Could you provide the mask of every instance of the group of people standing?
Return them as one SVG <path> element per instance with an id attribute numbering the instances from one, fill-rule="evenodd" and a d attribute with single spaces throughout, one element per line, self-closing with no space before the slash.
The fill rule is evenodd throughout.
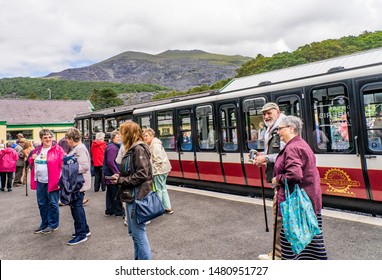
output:
<path id="1" fill-rule="evenodd" d="M 7 187 L 8 192 L 12 191 L 13 186 L 22 186 L 26 185 L 27 178 L 28 172 L 28 164 L 27 159 L 30 153 L 34 148 L 31 141 L 26 140 L 20 132 L 17 136 L 18 138 L 15 143 L 8 142 L 6 143 L 2 140 L 0 144 L 0 190 L 5 192 L 5 187 Z"/>
<path id="2" fill-rule="evenodd" d="M 53 141 L 53 133 L 48 129 L 42 129 L 39 134 L 41 141 L 41 145 L 34 150 L 29 158 L 29 162 L 31 169 L 31 189 L 36 191 L 37 202 L 40 215 L 40 224 L 34 231 L 35 234 L 49 234 L 55 231 L 59 228 L 59 209 L 60 187 L 63 187 L 62 182 L 68 182 L 73 184 L 77 184 L 77 176 L 74 178 L 63 178 L 62 170 L 64 165 L 70 162 L 76 162 L 75 169 L 76 174 L 81 175 L 81 188 L 69 202 L 69 204 L 74 222 L 75 231 L 72 235 L 72 239 L 67 242 L 68 245 L 75 245 L 85 241 L 91 233 L 86 219 L 86 215 L 83 206 L 83 200 L 84 192 L 91 188 L 90 156 L 86 146 L 81 142 L 82 136 L 80 131 L 75 128 L 70 128 L 66 134 L 66 143 L 71 149 L 67 155 L 63 148 L 55 141 Z M 75 186 L 65 186 L 70 188 Z"/>
<path id="3" fill-rule="evenodd" d="M 104 168 L 106 163 L 112 160 L 119 166 L 118 170 L 108 167 L 103 170 L 105 176 L 107 176 L 107 188 L 115 188 L 114 192 L 119 188 L 129 190 L 133 195 L 135 199 L 142 199 L 151 191 L 155 190 L 163 204 L 167 214 L 173 214 L 166 186 L 166 178 L 171 169 L 171 165 L 160 140 L 155 137 L 155 132 L 150 128 L 143 131 L 139 125 L 132 121 L 127 121 L 120 125 L 119 131 L 122 143 L 117 153 L 116 141 L 117 143 L 119 138 L 111 136 L 111 142 L 106 149 L 104 161 Z M 152 259 L 151 248 L 146 232 L 146 223 L 137 223 L 135 217 L 135 206 L 134 201 L 126 202 L 126 217 L 128 228 L 128 233 L 132 237 L 134 244 L 134 258 L 137 260 L 148 260 Z M 109 213 L 105 211 L 105 216 Z M 110 154 L 107 152 L 110 148 Z M 109 159 L 109 155 L 112 155 Z"/>
<path id="4" fill-rule="evenodd" d="M 122 216 L 126 213 L 128 231 L 134 242 L 135 259 L 151 259 L 151 249 L 146 233 L 146 224 L 137 224 L 133 213 L 134 203 L 128 203 L 125 212 L 117 195 L 120 187 L 134 189 L 135 193 L 135 199 L 141 199 L 154 188 L 157 192 L 165 207 L 168 214 L 173 214 L 166 186 L 166 178 L 171 169 L 170 163 L 159 139 L 155 138 L 154 130 L 148 129 L 144 133 L 136 122 L 128 121 L 122 124 L 119 131 L 112 131 L 109 144 L 104 141 L 105 133 L 98 132 L 91 146 L 92 158 L 88 149 L 81 141 L 82 137 L 80 130 L 71 127 L 67 132 L 63 141 L 57 142 L 53 140 L 52 132 L 47 129 L 42 129 L 39 134 L 41 141 L 41 145 L 31 152 L 27 162 L 31 168 L 31 189 L 36 190 L 37 202 L 40 215 L 40 224 L 33 232 L 37 234 L 49 234 L 59 229 L 59 202 L 63 188 L 74 191 L 75 195 L 71 195 L 68 203 L 74 222 L 74 232 L 71 239 L 66 244 L 75 245 L 86 241 L 91 234 L 83 205 L 84 192 L 91 188 L 91 165 L 94 165 L 94 191 L 106 190 L 106 205 L 105 216 Z M 119 153 L 121 159 L 117 159 Z M 16 159 L 18 154 L 14 154 Z"/>
<path id="5" fill-rule="evenodd" d="M 274 225 L 276 240 L 274 244 L 274 250 L 267 254 L 263 254 L 259 255 L 259 259 L 265 260 L 278 259 L 291 260 L 316 259 L 326 260 L 327 256 L 322 233 L 316 235 L 307 247 L 297 255 L 292 252 L 291 245 L 285 237 L 282 221 L 281 210 L 276 213 L 276 209 L 280 209 L 279 205 L 285 200 L 285 180 L 293 193 L 293 185 L 298 184 L 301 189 L 305 190 L 311 202 L 318 221 L 318 225 L 322 230 L 322 217 L 321 213 L 322 205 L 322 194 L 320 184 L 320 176 L 317 169 L 315 155 L 307 143 L 301 138 L 302 126 L 302 122 L 300 118 L 293 116 L 285 116 L 280 110 L 276 103 L 271 102 L 265 104 L 262 109 L 263 119 L 267 128 L 264 136 L 265 148 L 264 153 L 259 153 L 252 162 L 259 167 L 266 165 L 266 181 L 271 184 L 274 190 L 273 209 L 275 218 Z"/>

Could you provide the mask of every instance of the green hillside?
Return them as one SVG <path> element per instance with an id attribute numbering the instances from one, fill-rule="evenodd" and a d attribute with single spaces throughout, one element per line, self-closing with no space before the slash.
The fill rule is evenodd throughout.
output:
<path id="1" fill-rule="evenodd" d="M 237 74 L 237 78 L 294 66 L 322 60 L 367 50 L 370 49 L 382 47 L 382 31 L 370 32 L 365 31 L 358 36 L 349 36 L 338 39 L 330 39 L 320 42 L 316 42 L 300 47 L 293 52 L 284 52 L 275 54 L 270 57 L 266 57 L 260 54 L 259 54 L 253 59 L 242 64 L 240 68 L 236 70 Z M 156 95 L 154 99 L 168 98 L 198 92 L 213 90 L 217 90 L 221 88 L 232 79 L 226 79 L 217 82 L 212 85 L 204 85 L 190 89 L 186 91 L 177 91 L 163 92 Z"/>
<path id="2" fill-rule="evenodd" d="M 245 63 L 237 70 L 237 77 L 242 77 L 260 73 L 289 67 L 313 62 L 349 54 L 370 49 L 382 47 L 382 31 L 370 32 L 365 31 L 358 36 L 349 36 L 338 39 L 330 39 L 320 42 L 316 42 L 303 46 L 292 52 L 284 52 L 275 54 L 270 57 L 266 57 L 260 54 L 257 55 L 256 58 Z"/>
<path id="3" fill-rule="evenodd" d="M 92 82 L 76 81 L 52 79 L 40 78 L 4 78 L 0 80 L 0 98 L 9 98 L 11 97 L 37 99 L 49 99 L 49 89 L 53 99 L 66 99 L 85 100 L 90 98 L 91 93 L 95 90 L 100 90 L 110 89 L 117 94 L 122 93 L 156 92 L 168 89 L 159 85 L 141 84 L 128 84 L 105 82 Z"/>

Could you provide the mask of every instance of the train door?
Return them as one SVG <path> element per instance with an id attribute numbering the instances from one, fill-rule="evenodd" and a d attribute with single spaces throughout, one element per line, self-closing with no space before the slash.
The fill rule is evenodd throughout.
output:
<path id="1" fill-rule="evenodd" d="M 317 164 L 321 179 L 322 194 L 329 195 L 366 199 L 368 196 L 364 180 L 360 159 L 354 147 L 360 135 L 353 125 L 357 124 L 355 106 L 355 100 L 349 98 L 350 95 L 348 90 L 351 86 L 343 83 L 316 87 L 313 88 L 309 91 L 310 103 L 311 101 L 310 122 L 306 125 L 312 129 L 306 132 L 315 153 Z"/>
<path id="2" fill-rule="evenodd" d="M 367 173 L 367 180 L 370 186 L 369 191 L 370 200 L 382 201 L 382 145 L 381 141 L 382 137 L 382 83 L 365 85 L 361 90 L 361 104 L 363 105 L 361 109 L 362 112 L 361 117 L 361 125 L 363 133 L 363 139 L 360 139 L 359 144 L 364 143 L 364 147 L 361 146 L 358 150 L 360 152 L 361 160 L 364 160 L 364 169 Z"/>
<path id="3" fill-rule="evenodd" d="M 172 168 L 171 172 L 170 172 L 169 176 L 176 177 L 183 177 L 183 175 L 179 159 L 179 156 L 176 150 L 176 137 L 174 127 L 175 129 L 175 125 L 174 110 L 167 110 L 165 111 L 161 111 L 157 112 L 155 120 L 156 136 L 159 140 L 160 139 L 170 161 Z"/>
<path id="4" fill-rule="evenodd" d="M 195 110 L 196 122 L 197 136 L 196 157 L 197 167 L 199 174 L 200 181 L 201 180 L 220 182 L 224 182 L 224 178 L 220 162 L 220 154 L 218 153 L 217 146 L 218 143 L 217 138 L 216 128 L 214 116 L 214 106 L 210 104 L 206 104 L 197 106 Z"/>
<path id="5" fill-rule="evenodd" d="M 177 149 L 180 166 L 183 173 L 183 177 L 189 179 L 199 179 L 195 160 L 194 145 L 196 139 L 193 134 L 193 123 L 192 121 L 193 117 L 193 113 L 191 108 L 185 108 L 176 110 L 176 115 L 178 118 L 178 127 L 177 134 L 178 132 L 177 141 Z"/>
<path id="6" fill-rule="evenodd" d="M 237 107 L 235 102 L 224 104 L 219 106 L 218 116 L 219 128 L 221 133 L 218 133 L 218 150 L 221 156 L 221 164 L 225 178 L 225 183 L 245 185 L 246 182 L 243 170 L 242 161 L 242 155 L 240 151 L 241 146 L 239 142 L 238 127 Z"/>
<path id="7" fill-rule="evenodd" d="M 249 150 L 254 149 L 260 152 L 264 152 L 264 137 L 266 129 L 261 111 L 262 107 L 264 106 L 267 101 L 265 97 L 258 97 L 254 98 L 252 97 L 243 100 L 242 106 L 243 114 L 245 137 L 243 152 L 244 152 L 243 157 L 244 168 L 247 180 L 247 184 L 251 186 L 261 186 L 261 175 L 260 171 L 265 172 L 265 168 L 259 168 L 254 165 L 248 161 L 248 156 Z"/>

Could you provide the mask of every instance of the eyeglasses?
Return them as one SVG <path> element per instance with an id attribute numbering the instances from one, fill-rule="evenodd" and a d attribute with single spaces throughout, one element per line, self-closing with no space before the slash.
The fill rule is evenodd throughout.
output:
<path id="1" fill-rule="evenodd" d="M 280 131 L 285 128 L 291 127 L 289 126 L 280 126 L 278 127 L 279 131 Z"/>

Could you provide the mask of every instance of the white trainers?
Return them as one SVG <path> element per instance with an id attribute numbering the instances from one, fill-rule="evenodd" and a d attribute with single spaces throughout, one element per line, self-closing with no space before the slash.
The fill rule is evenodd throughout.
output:
<path id="1" fill-rule="evenodd" d="M 259 260 L 272 260 L 272 253 L 268 253 L 270 254 L 260 254 L 258 257 Z M 281 260 L 281 258 L 278 258 L 280 257 L 275 256 L 275 260 Z"/>

